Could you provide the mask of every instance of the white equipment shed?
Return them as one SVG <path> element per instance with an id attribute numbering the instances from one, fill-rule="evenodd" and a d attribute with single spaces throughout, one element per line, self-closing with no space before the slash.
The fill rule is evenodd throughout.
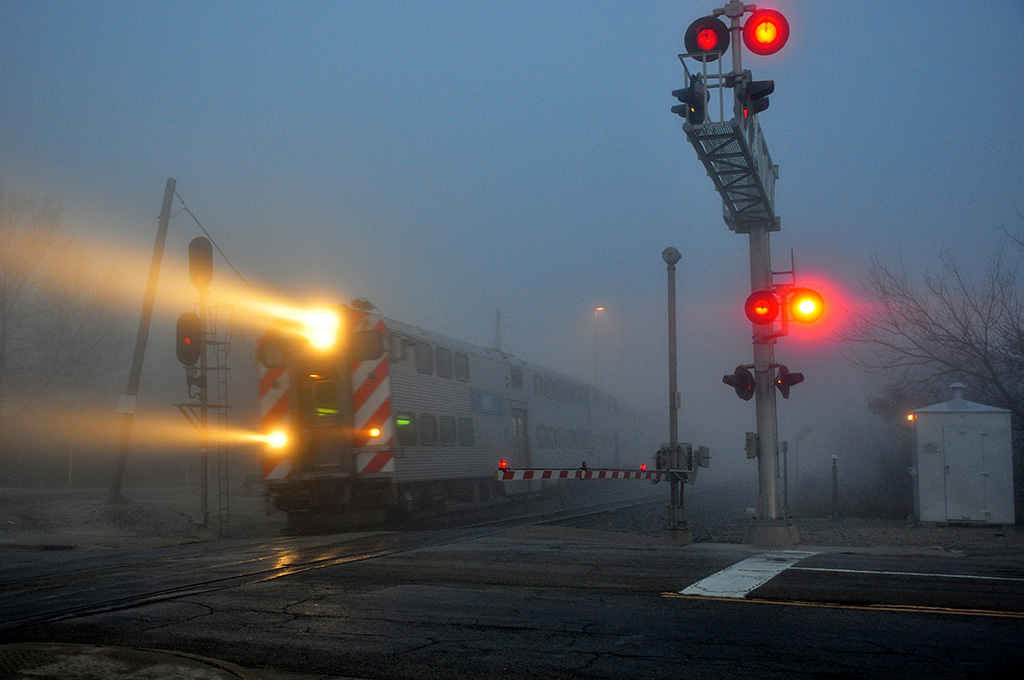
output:
<path id="1" fill-rule="evenodd" d="M 953 398 L 949 401 L 914 410 L 913 414 L 916 425 L 911 474 L 915 479 L 914 490 L 915 513 L 921 522 L 965 522 L 989 524 L 1013 524 L 1015 520 L 1014 508 L 1011 427 L 1011 416 L 1008 410 L 967 401 L 963 397 L 964 384 L 954 383 L 951 387 Z"/>

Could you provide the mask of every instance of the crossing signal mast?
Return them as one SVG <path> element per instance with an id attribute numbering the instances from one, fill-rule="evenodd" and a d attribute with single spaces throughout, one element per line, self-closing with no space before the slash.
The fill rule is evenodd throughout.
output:
<path id="1" fill-rule="evenodd" d="M 687 79 L 687 87 L 671 92 L 681 103 L 670 110 L 684 119 L 683 130 L 723 201 L 723 218 L 731 231 L 748 236 L 751 291 L 743 309 L 752 326 L 753 363 L 741 365 L 721 379 L 742 399 L 755 401 L 757 432 L 747 434 L 747 454 L 758 459 L 759 503 L 748 530 L 747 542 L 774 545 L 790 545 L 798 543 L 796 528 L 784 513 L 777 489 L 778 449 L 776 391 L 788 399 L 791 387 L 803 381 L 804 376 L 774 361 L 774 344 L 789 331 L 789 322 L 812 323 L 821 318 L 826 306 L 819 292 L 796 286 L 794 271 L 773 273 L 770 260 L 769 234 L 782 228 L 773 203 L 778 166 L 773 163 L 758 118 L 768 109 L 775 86 L 774 80 L 756 80 L 742 65 L 743 48 L 758 56 L 775 55 L 787 43 L 791 27 L 781 12 L 745 4 L 740 0 L 730 0 L 725 6 L 690 23 L 684 36 L 685 54 L 678 55 Z M 722 56 L 731 51 L 732 69 L 723 72 Z M 789 273 L 793 281 L 776 285 L 775 275 Z M 695 60 L 699 67 L 691 74 L 687 59 Z M 727 103 L 726 91 L 732 90 L 731 101 Z"/>

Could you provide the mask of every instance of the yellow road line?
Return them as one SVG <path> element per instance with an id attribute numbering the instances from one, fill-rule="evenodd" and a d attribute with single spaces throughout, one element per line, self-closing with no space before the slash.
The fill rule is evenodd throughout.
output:
<path id="1" fill-rule="evenodd" d="M 673 592 L 662 592 L 662 598 L 728 602 L 737 603 L 739 602 L 801 607 L 890 612 L 978 616 L 1000 618 L 1024 619 L 1024 612 L 975 609 L 965 609 L 908 605 L 889 605 L 883 604 L 855 605 L 821 602 L 768 600 L 770 599 L 716 597 L 697 595 L 685 595 Z"/>

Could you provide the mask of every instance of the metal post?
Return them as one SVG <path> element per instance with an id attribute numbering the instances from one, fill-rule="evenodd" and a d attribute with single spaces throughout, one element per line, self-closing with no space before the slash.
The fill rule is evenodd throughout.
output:
<path id="1" fill-rule="evenodd" d="M 677 381 L 676 300 L 675 266 L 682 257 L 676 248 L 669 247 L 663 251 L 662 256 L 667 265 L 668 277 L 667 288 L 668 310 L 669 395 L 669 405 L 670 419 L 669 466 L 671 470 L 679 469 L 680 463 L 678 456 L 678 415 L 679 397 Z M 685 509 L 682 484 L 677 475 L 671 474 L 670 479 L 671 496 L 669 514 L 669 528 L 673 530 L 686 527 Z"/>
<path id="2" fill-rule="evenodd" d="M 794 462 L 795 494 L 796 504 L 799 505 L 801 497 L 799 458 L 800 442 L 814 430 L 811 426 L 806 426 L 798 433 L 795 439 L 795 458 Z"/>
<path id="3" fill-rule="evenodd" d="M 121 494 L 133 420 L 154 303 L 159 272 L 176 184 L 175 178 L 168 178 L 158 223 L 158 227 L 140 319 L 126 393 L 122 397 L 119 410 L 122 415 L 115 472 L 109 495 L 109 503 L 122 503 L 123 499 Z"/>
<path id="4" fill-rule="evenodd" d="M 832 467 L 832 508 L 831 519 L 835 521 L 838 517 L 838 485 L 837 462 L 837 455 L 831 455 Z"/>
<path id="5" fill-rule="evenodd" d="M 783 516 L 789 516 L 788 480 L 788 442 L 784 440 L 780 444 L 782 459 L 783 498 Z"/>
<path id="6" fill-rule="evenodd" d="M 737 74 L 742 72 L 741 56 L 742 54 L 742 28 L 740 24 L 740 19 L 746 10 L 744 3 L 740 0 L 730 0 L 723 9 L 726 16 L 730 18 L 730 37 L 732 56 L 732 73 Z"/>
<path id="7" fill-rule="evenodd" d="M 755 382 L 755 403 L 758 443 L 759 500 L 756 518 L 774 520 L 782 517 L 777 490 L 778 458 L 776 395 L 773 377 L 774 345 L 771 339 L 766 340 L 759 333 L 755 333 L 753 341 Z M 770 263 L 769 232 L 764 224 L 751 226 L 749 234 L 750 252 L 750 278 L 752 291 L 770 289 L 773 283 Z"/>
<path id="8" fill-rule="evenodd" d="M 767 338 L 758 331 L 754 331 L 753 342 L 759 493 L 758 505 L 755 516 L 751 521 L 745 542 L 769 546 L 794 545 L 798 543 L 797 529 L 786 517 L 782 510 L 777 487 L 779 472 L 776 394 L 774 379 L 774 338 Z M 749 234 L 751 291 L 771 289 L 774 283 L 770 260 L 769 233 L 766 223 L 750 225 Z"/>

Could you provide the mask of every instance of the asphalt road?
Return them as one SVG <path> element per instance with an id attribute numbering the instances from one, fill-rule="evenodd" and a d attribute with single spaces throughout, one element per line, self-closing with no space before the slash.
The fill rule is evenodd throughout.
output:
<path id="1" fill-rule="evenodd" d="M 977 556 L 925 550 L 801 549 L 769 552 L 735 544 L 674 545 L 658 539 L 565 528 L 482 530 L 460 529 L 391 534 L 215 543 L 135 553 L 6 551 L 0 570 L 0 633 L 5 641 L 68 642 L 165 649 L 222 659 L 263 678 L 350 677 L 375 678 L 767 678 L 802 674 L 817 677 L 987 677 L 1015 674 L 1024 660 L 1024 556 Z"/>

